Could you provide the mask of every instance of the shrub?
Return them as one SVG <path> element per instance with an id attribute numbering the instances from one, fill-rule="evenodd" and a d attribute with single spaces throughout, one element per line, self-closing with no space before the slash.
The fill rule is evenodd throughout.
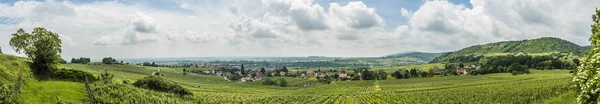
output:
<path id="1" fill-rule="evenodd" d="M 62 68 L 61 69 L 57 69 L 53 70 L 53 73 L 50 79 L 61 80 L 72 81 L 79 82 L 83 82 L 87 81 L 85 80 L 86 76 L 92 82 L 98 79 L 92 74 L 91 73 L 79 70 Z"/>
<path id="2" fill-rule="evenodd" d="M 281 87 L 287 87 L 287 81 L 283 78 L 279 78 L 278 81 L 279 84 L 277 84 Z"/>
<path id="3" fill-rule="evenodd" d="M 173 82 L 166 80 L 165 80 L 158 76 L 148 76 L 141 79 L 133 83 L 134 86 L 142 88 L 154 90 L 163 92 L 167 92 L 179 94 L 180 96 L 189 95 L 193 95 L 191 94 L 193 93 L 188 90 Z"/>
<path id="4" fill-rule="evenodd" d="M 264 80 L 266 81 L 263 82 L 264 85 L 276 85 L 278 84 L 274 81 L 268 78 Z"/>

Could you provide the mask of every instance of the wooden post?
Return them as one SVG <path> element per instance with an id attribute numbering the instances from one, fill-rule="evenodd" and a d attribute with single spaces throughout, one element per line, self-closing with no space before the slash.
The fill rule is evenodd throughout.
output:
<path id="1" fill-rule="evenodd" d="M 85 82 L 86 87 L 90 100 L 90 104 L 93 104 L 94 100 L 95 102 L 95 98 L 93 94 L 93 93 L 89 84 L 90 83 L 87 76 L 85 78 L 86 82 L 86 84 Z"/>

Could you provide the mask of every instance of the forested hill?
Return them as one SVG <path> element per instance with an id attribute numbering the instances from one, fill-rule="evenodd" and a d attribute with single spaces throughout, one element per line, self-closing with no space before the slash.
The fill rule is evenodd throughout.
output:
<path id="1" fill-rule="evenodd" d="M 385 56 L 383 57 L 388 58 L 401 58 L 406 57 L 411 58 L 415 58 L 426 61 L 428 62 L 433 60 L 435 58 L 443 54 L 444 53 L 433 53 L 417 52 L 410 52 L 406 53 L 402 53 L 396 54 Z"/>
<path id="2" fill-rule="evenodd" d="M 559 38 L 551 37 L 544 37 L 530 40 L 512 41 L 507 41 L 492 43 L 485 44 L 472 46 L 453 52 L 449 52 L 441 55 L 432 60 L 431 62 L 444 62 L 449 60 L 453 58 L 465 56 L 470 55 L 481 55 L 497 53 L 546 53 L 550 52 L 571 53 L 577 55 L 583 55 L 588 52 L 586 48 L 565 40 Z"/>

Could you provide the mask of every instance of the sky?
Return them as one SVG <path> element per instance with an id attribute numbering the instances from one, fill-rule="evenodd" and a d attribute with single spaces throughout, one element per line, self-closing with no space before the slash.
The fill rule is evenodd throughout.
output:
<path id="1" fill-rule="evenodd" d="M 370 0 L 366 1 L 344 0 L 197 0 L 134 0 L 114 1 L 98 0 L 66 1 L 58 0 L 34 1 L 0 0 L 0 47 L 5 54 L 19 55 L 9 45 L 10 36 L 20 28 L 30 33 L 34 27 L 42 27 L 59 34 L 62 40 L 63 58 L 83 57 L 100 58 L 104 57 L 127 58 L 193 57 L 268 56 L 286 57 L 297 56 L 367 57 L 376 57 L 405 51 L 436 52 L 456 51 L 472 45 L 511 40 L 533 39 L 543 37 L 558 37 L 582 45 L 589 45 L 590 27 L 592 23 L 591 16 L 600 4 L 600 0 Z"/>

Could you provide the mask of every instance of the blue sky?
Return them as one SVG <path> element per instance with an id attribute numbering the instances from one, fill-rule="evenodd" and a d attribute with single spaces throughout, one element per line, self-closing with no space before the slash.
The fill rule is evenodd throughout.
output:
<path id="1" fill-rule="evenodd" d="M 28 30 L 38 27 L 43 27 L 60 34 L 63 41 L 64 57 L 86 57 L 99 58 L 108 56 L 126 58 L 169 57 L 208 57 L 231 56 L 330 56 L 353 57 L 371 57 L 409 51 L 432 52 L 442 52 L 455 51 L 469 46 L 501 41 L 531 39 L 543 37 L 558 37 L 582 45 L 589 45 L 590 27 L 592 23 L 589 17 L 600 4 L 599 0 L 571 0 L 567 1 L 533 0 L 381 0 L 358 1 L 354 0 L 200 0 L 131 0 L 117 1 L 75 0 L 70 1 L 52 0 L 25 1 L 9 0 L 0 0 L 0 46 L 5 53 L 16 54 L 8 44 L 10 34 L 21 28 Z"/>

